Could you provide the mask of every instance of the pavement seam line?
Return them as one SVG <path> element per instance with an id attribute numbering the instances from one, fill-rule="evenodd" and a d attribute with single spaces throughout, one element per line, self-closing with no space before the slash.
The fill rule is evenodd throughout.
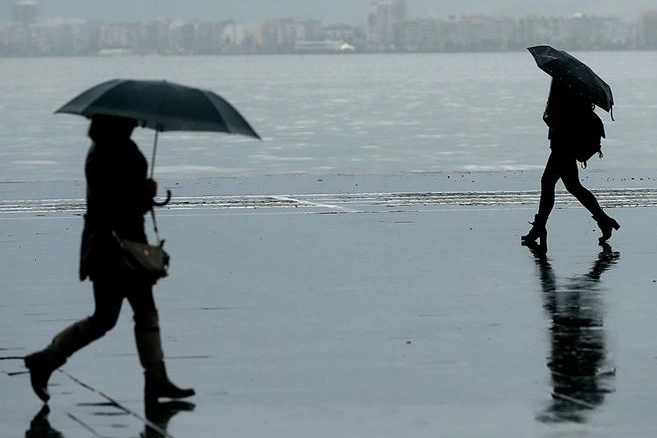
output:
<path id="1" fill-rule="evenodd" d="M 162 429 L 157 425 L 146 418 L 141 416 L 128 408 L 124 406 L 114 399 L 101 391 L 81 381 L 63 369 L 59 369 L 58 371 L 66 376 L 74 382 L 86 389 L 101 396 L 120 409 L 131 415 L 145 424 L 166 438 L 175 438 L 166 431 Z"/>

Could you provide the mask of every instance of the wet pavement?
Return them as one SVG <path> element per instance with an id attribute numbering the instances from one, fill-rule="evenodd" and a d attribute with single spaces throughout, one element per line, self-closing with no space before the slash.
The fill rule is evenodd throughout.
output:
<path id="1" fill-rule="evenodd" d="M 142 397 L 143 384 L 132 336 L 130 308 L 126 306 L 117 327 L 100 340 L 79 352 L 51 380 L 51 400 L 46 410 L 34 395 L 19 357 L 43 346 L 57 330 L 91 312 L 90 284 L 76 281 L 82 187 L 74 183 L 1 183 L 0 274 L 0 384 L 4 395 L 0 411 L 1 436 L 61 437 L 297 437 L 512 437 L 653 437 L 657 429 L 657 343 L 655 339 L 657 300 L 657 234 L 651 230 L 657 212 L 651 200 L 651 182 L 603 175 L 590 183 L 622 227 L 606 247 L 597 246 L 598 229 L 588 214 L 562 193 L 548 225 L 548 254 L 541 254 L 518 243 L 536 209 L 535 175 L 464 175 L 378 177 L 374 176 L 293 177 L 168 182 L 176 197 L 172 208 L 159 210 L 158 223 L 172 257 L 171 275 L 155 287 L 170 377 L 182 386 L 194 386 L 198 394 L 186 403 L 145 408 Z"/>

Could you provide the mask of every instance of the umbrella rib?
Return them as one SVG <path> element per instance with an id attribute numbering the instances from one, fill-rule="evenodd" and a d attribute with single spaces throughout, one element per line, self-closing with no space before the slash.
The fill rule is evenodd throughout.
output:
<path id="1" fill-rule="evenodd" d="M 210 97 L 212 95 L 216 99 L 217 99 L 227 106 L 229 110 L 233 111 L 235 116 L 240 119 L 240 123 L 247 127 L 249 131 L 249 135 L 253 135 L 256 139 L 261 139 L 259 135 L 255 131 L 248 122 L 227 100 L 215 93 L 208 91 L 197 89 L 197 92 L 200 92 L 204 99 L 208 101 L 226 128 L 227 132 L 230 134 L 246 134 L 232 128 L 234 127 L 221 115 L 221 111 L 217 107 L 217 106 Z"/>
<path id="2" fill-rule="evenodd" d="M 76 105 L 80 105 L 81 109 L 70 109 L 66 110 L 65 108 L 75 103 L 75 101 L 80 100 L 88 93 L 86 93 L 77 96 L 54 112 L 58 113 L 81 114 L 88 118 L 94 114 L 88 114 L 87 110 L 91 107 L 97 102 L 109 91 L 117 87 L 123 83 L 123 80 L 117 79 L 112 80 L 106 81 L 107 84 L 112 83 L 110 86 L 101 93 L 100 93 L 91 100 L 83 104 L 81 103 Z M 88 90 L 89 94 L 91 94 L 91 91 L 96 91 L 99 86 L 96 86 Z"/>
<path id="3" fill-rule="evenodd" d="M 212 100 L 210 99 L 208 95 L 209 91 L 205 91 L 197 88 L 196 92 L 201 94 L 202 97 L 208 102 L 219 119 L 224 125 L 225 126 L 228 133 L 233 134 L 229 125 L 221 114 Z"/>

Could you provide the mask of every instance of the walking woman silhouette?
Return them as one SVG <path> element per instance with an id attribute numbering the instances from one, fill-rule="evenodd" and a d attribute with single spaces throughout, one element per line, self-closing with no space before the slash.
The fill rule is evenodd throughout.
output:
<path id="1" fill-rule="evenodd" d="M 139 273 L 128 272 L 121 268 L 119 250 L 112 233 L 137 242 L 147 243 L 143 216 L 153 208 L 157 184 L 147 177 L 147 161 L 130 137 L 137 124 L 137 120 L 113 116 L 94 115 L 88 131 L 93 144 L 87 155 L 85 170 L 87 185 L 87 208 L 82 236 L 80 267 L 80 280 L 91 279 L 93 286 L 94 314 L 74 323 L 57 334 L 47 347 L 25 357 L 25 365 L 29 369 L 32 388 L 42 401 L 47 402 L 50 397 L 47 386 L 51 374 L 76 352 L 102 337 L 115 326 L 119 317 L 123 301 L 128 300 L 134 312 L 134 333 L 139 359 L 145 374 L 145 399 L 156 402 L 160 398 L 182 398 L 194 395 L 194 389 L 182 389 L 173 384 L 167 376 L 161 341 L 159 318 L 153 295 L 153 280 Z"/>
<path id="2" fill-rule="evenodd" d="M 563 182 L 565 187 L 592 215 L 602 233 L 599 242 L 604 243 L 612 236 L 612 230 L 618 230 L 620 226 L 617 221 L 607 215 L 600 206 L 595 196 L 580 183 L 578 172 L 578 151 L 583 146 L 594 145 L 599 152 L 600 141 L 605 135 L 603 123 L 594 112 L 594 106 L 591 102 L 576 94 L 569 88 L 553 78 L 543 119 L 549 128 L 548 136 L 551 151 L 541 179 L 541 193 L 539 207 L 530 231 L 520 238 L 524 244 L 540 239 L 540 247 L 547 249 L 547 236 L 546 223 L 555 203 L 555 187 L 560 178 Z"/>

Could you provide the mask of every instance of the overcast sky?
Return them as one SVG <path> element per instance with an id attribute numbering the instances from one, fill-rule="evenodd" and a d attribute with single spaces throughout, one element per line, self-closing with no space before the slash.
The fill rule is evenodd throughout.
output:
<path id="1" fill-rule="evenodd" d="M 63 17 L 97 19 L 108 21 L 128 21 L 147 20 L 164 17 L 199 18 L 208 21 L 230 19 L 240 22 L 257 22 L 270 18 L 290 17 L 303 19 L 308 18 L 318 19 L 327 22 L 340 22 L 352 24 L 365 24 L 370 0 L 36 0 L 40 7 L 44 18 Z M 451 15 L 478 13 L 514 16 L 532 14 L 567 15 L 576 12 L 600 15 L 615 15 L 631 19 L 636 18 L 640 12 L 650 9 L 657 9 L 657 0 L 407 0 L 411 16 L 424 16 L 445 17 Z M 12 5 L 17 0 L 0 0 L 0 18 L 8 21 Z"/>

